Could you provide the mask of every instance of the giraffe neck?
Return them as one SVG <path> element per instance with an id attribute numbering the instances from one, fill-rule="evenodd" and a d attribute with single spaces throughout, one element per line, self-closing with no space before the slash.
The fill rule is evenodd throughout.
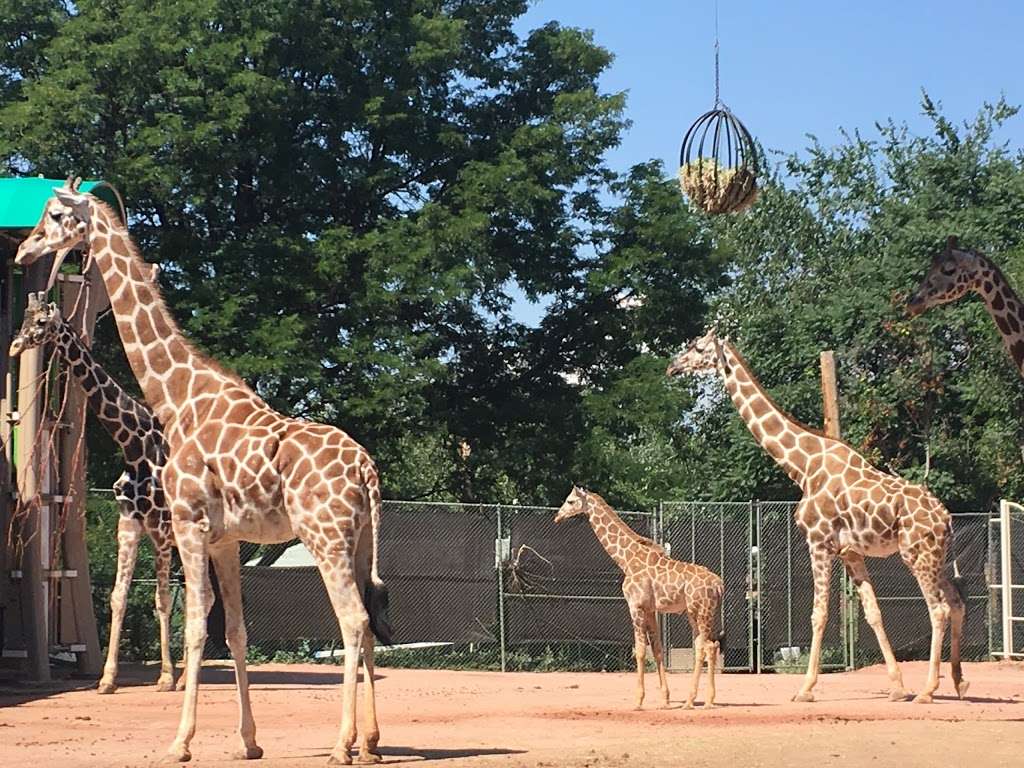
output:
<path id="1" fill-rule="evenodd" d="M 169 437 L 180 432 L 183 428 L 178 422 L 184 418 L 190 423 L 203 418 L 197 407 L 211 407 L 215 395 L 232 386 L 248 389 L 240 380 L 226 373 L 199 353 L 183 336 L 164 302 L 151 270 L 138 253 L 125 228 L 102 203 L 92 201 L 92 226 L 89 237 L 91 253 L 105 284 L 118 330 L 130 365 L 150 406 Z M 192 388 L 202 386 L 205 397 L 203 406 L 194 406 Z"/>
<path id="2" fill-rule="evenodd" d="M 1020 372 L 1024 377 L 1024 305 L 998 267 L 987 257 L 977 254 L 980 264 L 979 275 L 974 282 L 974 289 L 983 299 L 987 310 L 995 323 L 1002 337 L 1004 345 Z"/>
<path id="3" fill-rule="evenodd" d="M 62 317 L 55 341 L 58 352 L 67 364 L 67 368 L 85 392 L 87 400 L 97 419 L 130 461 L 147 453 L 144 436 L 149 434 L 155 429 L 152 412 L 128 394 L 98 363 L 70 324 Z"/>
<path id="4" fill-rule="evenodd" d="M 799 446 L 800 436 L 813 434 L 780 408 L 766 393 L 746 362 L 729 341 L 721 341 L 723 357 L 718 363 L 720 373 L 724 380 L 729 395 L 741 417 L 759 445 L 769 454 L 794 482 L 801 484 L 806 478 L 807 468 L 807 457 L 803 451 L 792 449 Z M 814 435 L 815 442 L 821 439 L 819 435 Z"/>
<path id="5" fill-rule="evenodd" d="M 636 543 L 637 535 L 607 504 L 601 500 L 591 497 L 588 515 L 589 522 L 602 546 L 617 565 L 625 571 L 629 561 L 629 557 Z"/>

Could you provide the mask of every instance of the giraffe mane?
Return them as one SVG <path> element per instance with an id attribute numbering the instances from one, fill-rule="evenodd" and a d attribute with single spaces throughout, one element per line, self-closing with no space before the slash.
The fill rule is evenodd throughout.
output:
<path id="1" fill-rule="evenodd" d="M 843 439 L 830 436 L 821 429 L 807 424 L 794 417 L 786 410 L 780 406 L 777 402 L 765 389 L 758 378 L 753 374 L 753 370 L 745 358 L 732 343 L 725 340 L 729 345 L 732 353 L 750 374 L 752 384 L 761 396 L 785 418 L 795 426 L 802 430 L 845 446 L 859 456 L 859 451 Z"/>
<path id="2" fill-rule="evenodd" d="M 611 507 L 599 493 L 580 488 L 593 502 L 599 505 L 616 517 L 626 528 L 636 542 L 644 546 L 654 549 L 664 555 L 667 555 L 664 547 L 653 540 L 638 533 L 622 519 L 620 515 Z"/>
<path id="3" fill-rule="evenodd" d="M 214 358 L 196 348 L 194 340 L 185 335 L 181 330 L 173 313 L 168 309 L 158 282 L 155 278 L 159 270 L 154 270 L 148 267 L 156 266 L 146 262 L 134 240 L 123 223 L 109 204 L 97 197 L 93 197 L 92 203 L 105 215 L 112 230 L 122 235 L 128 249 L 130 258 L 148 268 L 141 270 L 142 279 L 150 288 L 156 305 L 162 311 L 173 333 L 178 334 L 189 346 L 193 354 L 204 364 L 233 383 L 244 388 L 249 392 L 255 395 L 251 387 L 236 373 L 227 368 Z"/>

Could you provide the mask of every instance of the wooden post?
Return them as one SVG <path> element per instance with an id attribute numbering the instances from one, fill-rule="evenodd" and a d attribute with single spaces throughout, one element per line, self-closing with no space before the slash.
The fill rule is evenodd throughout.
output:
<path id="1" fill-rule="evenodd" d="M 834 351 L 828 350 L 820 352 L 821 383 L 824 408 L 824 432 L 830 437 L 841 440 L 841 427 L 838 400 L 837 378 Z"/>
<path id="2" fill-rule="evenodd" d="M 64 586 L 68 589 L 74 616 L 74 637 L 84 649 L 76 652 L 78 672 L 93 677 L 101 672 L 102 659 L 92 595 L 88 553 L 86 543 L 86 473 L 87 455 L 85 441 L 86 397 L 82 389 L 72 377 L 68 375 L 64 418 L 66 425 L 60 440 L 60 492 L 65 498 L 65 518 L 63 534 L 64 569 L 77 572 Z M 106 293 L 100 280 L 92 279 L 88 290 L 84 290 L 85 283 L 79 275 L 61 275 L 61 311 L 90 347 L 97 314 L 106 306 Z"/>
<path id="3" fill-rule="evenodd" d="M 10 572 L 14 567 L 10 559 L 11 552 L 8 546 L 8 536 L 13 504 L 11 482 L 12 454 L 11 393 L 11 379 L 7 352 L 11 337 L 13 282 L 12 254 L 8 254 L 4 247 L 0 247 L 0 268 L 2 275 L 0 286 L 0 444 L 0 534 L 0 621 L 3 625 L 1 642 L 8 642 L 13 632 L 16 601 L 15 591 L 17 584 L 10 579 Z"/>
<path id="4" fill-rule="evenodd" d="M 22 517 L 18 535 L 22 546 L 21 568 L 25 643 L 28 654 L 28 674 L 33 681 L 46 682 L 50 679 L 49 661 L 48 608 L 44 586 L 43 559 L 44 547 L 49 548 L 50 542 L 43 537 L 44 526 L 40 517 L 45 512 L 39 503 L 42 452 L 39 444 L 42 404 L 39 393 L 43 368 L 42 349 L 34 348 L 25 350 L 20 356 L 18 390 L 19 432 L 17 446 L 19 513 Z M 43 289 L 49 272 L 51 259 L 46 257 L 26 268 L 23 280 L 23 294 Z"/>

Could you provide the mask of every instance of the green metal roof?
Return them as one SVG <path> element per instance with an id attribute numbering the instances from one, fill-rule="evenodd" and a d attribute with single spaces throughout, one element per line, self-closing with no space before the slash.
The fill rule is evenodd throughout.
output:
<path id="1" fill-rule="evenodd" d="M 33 228 L 38 222 L 47 201 L 53 194 L 53 188 L 65 185 L 65 179 L 50 179 L 35 177 L 0 178 L 0 229 L 24 230 Z M 121 207 L 113 188 L 100 180 L 82 181 L 79 191 L 88 192 L 98 187 L 93 193 L 113 206 L 118 211 Z"/>

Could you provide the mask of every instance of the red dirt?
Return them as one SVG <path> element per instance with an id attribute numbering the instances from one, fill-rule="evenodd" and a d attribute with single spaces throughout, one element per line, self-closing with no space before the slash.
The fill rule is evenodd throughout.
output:
<path id="1" fill-rule="evenodd" d="M 637 764 L 649 767 L 774 766 L 809 768 L 855 764 L 911 768 L 940 765 L 1021 766 L 1024 762 L 1024 666 L 976 663 L 964 666 L 971 685 L 968 702 L 953 699 L 951 680 L 944 678 L 935 704 L 891 703 L 886 699 L 887 681 L 882 667 L 822 676 L 817 687 L 817 703 L 790 704 L 800 678 L 786 675 L 719 675 L 719 707 L 710 711 L 681 709 L 632 711 L 633 676 L 625 674 L 575 673 L 501 673 L 379 669 L 378 704 L 385 764 L 408 764 L 426 760 L 437 766 L 532 768 Z M 93 689 L 40 691 L 0 689 L 0 767 L 148 766 L 161 757 L 173 737 L 182 694 L 154 692 L 155 669 L 127 670 L 128 684 L 112 696 L 99 696 Z M 252 668 L 253 702 L 264 759 L 252 768 L 323 767 L 340 725 L 340 671 L 334 667 L 306 665 L 265 665 Z M 195 765 L 242 766 L 229 758 L 237 745 L 233 683 L 229 669 L 204 668 L 197 733 L 192 746 Z M 908 688 L 923 684 L 926 669 L 923 663 L 902 664 Z M 686 693 L 688 674 L 670 675 L 674 703 Z M 648 675 L 648 701 L 657 702 L 656 677 Z"/>

